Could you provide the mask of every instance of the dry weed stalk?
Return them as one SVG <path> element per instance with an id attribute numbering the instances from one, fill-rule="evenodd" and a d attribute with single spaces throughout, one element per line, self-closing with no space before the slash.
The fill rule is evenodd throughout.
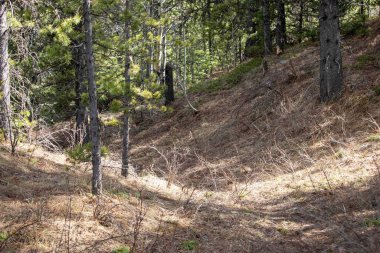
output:
<path id="1" fill-rule="evenodd" d="M 150 149 L 152 149 L 157 152 L 164 161 L 165 163 L 165 171 L 162 173 L 165 175 L 168 182 L 166 187 L 170 187 L 172 183 L 176 182 L 178 178 L 178 173 L 182 165 L 186 160 L 187 158 L 191 153 L 190 148 L 182 148 L 176 147 L 174 144 L 174 146 L 169 149 L 169 150 L 165 152 L 160 150 L 154 146 L 149 146 Z"/>
<path id="2" fill-rule="evenodd" d="M 375 132 L 380 133 L 380 126 L 371 114 L 370 113 L 368 118 L 364 118 L 364 120 L 370 123 L 372 130 L 377 131 Z"/>
<path id="3" fill-rule="evenodd" d="M 27 217 L 21 217 L 24 216 L 24 212 L 21 214 L 19 218 L 25 219 L 25 225 L 21 225 L 8 235 L 7 236 L 0 244 L 0 252 L 4 252 L 2 251 L 6 249 L 7 244 L 14 238 L 21 237 L 26 240 L 27 236 L 27 234 L 23 234 L 28 232 L 27 230 L 35 226 L 37 227 L 43 223 L 44 214 L 44 210 L 48 209 L 47 208 L 47 199 L 43 198 L 41 200 L 40 198 L 36 204 L 36 207 L 31 209 L 30 212 L 25 212 L 27 213 Z M 5 229 L 13 227 L 13 224 L 9 224 L 9 225 L 5 227 Z M 19 220 L 18 218 L 14 219 L 14 222 L 16 225 Z M 31 220 L 30 223 L 26 221 Z M 6 252 L 8 251 L 3 251 Z"/>
<path id="4" fill-rule="evenodd" d="M 131 253 L 137 253 L 139 249 L 139 244 L 140 244 L 142 249 L 145 248 L 143 244 L 144 243 L 139 243 L 139 238 L 141 231 L 143 222 L 145 217 L 147 213 L 147 210 L 145 206 L 144 208 L 143 201 L 143 192 L 141 189 L 139 192 L 139 200 L 138 209 L 136 213 L 135 214 L 135 218 L 133 224 L 133 241 L 131 249 Z"/>
<path id="5" fill-rule="evenodd" d="M 104 203 L 102 197 L 98 196 L 93 204 L 93 215 L 94 219 L 98 220 L 100 224 L 107 227 L 108 226 L 110 226 L 113 220 L 113 212 L 114 212 L 116 208 L 120 206 L 120 204 L 116 204 L 112 205 L 109 207 Z"/>

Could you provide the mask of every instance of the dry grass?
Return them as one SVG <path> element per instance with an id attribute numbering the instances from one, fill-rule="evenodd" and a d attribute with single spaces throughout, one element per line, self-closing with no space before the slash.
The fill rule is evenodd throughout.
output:
<path id="1" fill-rule="evenodd" d="M 380 99 L 373 90 L 379 83 L 380 69 L 374 65 L 364 69 L 354 68 L 358 56 L 379 51 L 380 43 L 378 37 L 380 25 L 376 22 L 372 34 L 364 39 L 353 38 L 345 42 L 344 56 L 346 92 L 340 101 L 321 106 L 318 100 L 318 48 L 314 46 L 290 51 L 280 58 L 274 57 L 270 60 L 270 72 L 265 78 L 254 72 L 246 76 L 240 85 L 232 89 L 204 95 L 190 95 L 192 101 L 197 101 L 200 112 L 195 114 L 187 107 L 184 98 L 177 101 L 172 114 L 159 114 L 135 127 L 132 133 L 132 163 L 139 175 L 125 179 L 119 176 L 119 135 L 111 134 L 107 127 L 107 144 L 112 152 L 105 162 L 105 196 L 99 199 L 90 196 L 90 174 L 88 165 L 74 166 L 68 164 L 64 155 L 47 152 L 38 148 L 23 147 L 25 155 L 10 157 L 4 150 L 0 151 L 0 232 L 7 235 L 0 244 L 0 252 L 108 252 L 126 245 L 138 252 L 187 252 L 194 244 L 198 252 L 376 252 L 380 247 L 380 161 L 380 114 L 379 107 Z"/>

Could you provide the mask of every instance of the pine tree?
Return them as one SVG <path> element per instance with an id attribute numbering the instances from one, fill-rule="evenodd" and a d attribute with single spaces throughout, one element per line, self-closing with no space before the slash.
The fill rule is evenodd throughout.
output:
<path id="1" fill-rule="evenodd" d="M 276 38 L 277 50 L 277 54 L 283 53 L 286 42 L 286 22 L 285 5 L 283 1 L 284 0 L 276 0 L 277 13 L 276 28 Z"/>
<path id="2" fill-rule="evenodd" d="M 270 55 L 272 52 L 272 45 L 271 28 L 270 9 L 270 5 L 269 0 L 262 0 L 263 19 L 264 29 L 264 47 L 265 53 L 266 55 Z"/>
<path id="3" fill-rule="evenodd" d="M 343 87 L 343 71 L 341 51 L 340 47 L 341 43 L 339 24 L 339 15 L 338 0 L 320 0 L 320 93 L 321 101 L 327 101 L 338 98 L 342 95 Z"/>
<path id="4" fill-rule="evenodd" d="M 9 55 L 8 51 L 9 37 L 9 29 L 7 19 L 7 0 L 0 0 L 0 54 L 0 84 L 2 88 L 1 90 L 0 97 L 2 109 L 1 111 L 1 123 L 4 130 L 4 137 L 9 140 L 13 139 L 12 138 L 11 115 L 11 97 L 9 65 Z"/>
<path id="5" fill-rule="evenodd" d="M 102 195 L 102 173 L 101 160 L 100 147 L 101 149 L 100 140 L 100 125 L 97 106 L 97 89 L 95 79 L 95 73 L 93 53 L 93 37 L 91 20 L 90 13 L 90 0 L 84 0 L 83 4 L 84 10 L 84 23 L 86 42 L 86 53 L 87 69 L 88 89 L 90 105 L 90 134 L 92 146 L 92 168 L 93 172 L 92 181 L 92 193 L 95 195 Z"/>
<path id="6" fill-rule="evenodd" d="M 129 120 L 130 107 L 131 91 L 131 79 L 130 75 L 131 61 L 131 54 L 129 45 L 129 41 L 131 36 L 130 27 L 130 15 L 127 15 L 125 23 L 125 39 L 126 43 L 125 64 L 124 74 L 125 82 L 124 108 L 123 123 L 123 136 L 122 159 L 122 170 L 121 172 L 122 176 L 127 177 L 129 172 L 129 127 L 130 129 Z M 125 13 L 131 14 L 130 0 L 125 0 Z"/>

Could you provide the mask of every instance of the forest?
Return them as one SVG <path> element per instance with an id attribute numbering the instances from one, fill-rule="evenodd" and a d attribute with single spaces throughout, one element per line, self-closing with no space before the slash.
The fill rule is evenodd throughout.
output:
<path id="1" fill-rule="evenodd" d="M 0 252 L 101 252 L 124 253 L 162 252 L 380 252 L 380 4 L 378 0 L 66 0 L 0 0 Z"/>

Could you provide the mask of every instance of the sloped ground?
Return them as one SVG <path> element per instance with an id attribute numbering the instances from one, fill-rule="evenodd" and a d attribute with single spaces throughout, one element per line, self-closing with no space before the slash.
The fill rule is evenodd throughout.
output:
<path id="1" fill-rule="evenodd" d="M 109 252 L 123 245 L 135 246 L 138 252 L 376 252 L 380 250 L 380 126 L 379 96 L 373 89 L 380 86 L 380 24 L 375 22 L 370 36 L 363 38 L 349 38 L 344 45 L 344 68 L 346 88 L 344 96 L 340 101 L 322 106 L 318 100 L 318 48 L 314 45 L 291 48 L 284 56 L 271 58 L 271 72 L 264 77 L 259 69 L 251 72 L 238 87 L 207 94 L 192 94 L 189 98 L 199 110 L 197 114 L 187 107 L 184 99 L 179 99 L 173 106 L 175 111 L 170 114 L 159 114 L 135 127 L 132 133 L 132 162 L 139 175 L 124 179 L 120 177 L 114 167 L 118 167 L 119 140 L 114 132 L 104 139 L 113 152 L 106 162 L 105 173 L 105 196 L 98 200 L 90 195 L 90 175 L 88 165 L 71 165 L 60 155 L 25 149 L 25 156 L 12 157 L 0 150 L 0 232 L 8 232 L 0 244 L 0 252 Z M 363 59 L 367 59 L 364 65 L 359 64 Z"/>

